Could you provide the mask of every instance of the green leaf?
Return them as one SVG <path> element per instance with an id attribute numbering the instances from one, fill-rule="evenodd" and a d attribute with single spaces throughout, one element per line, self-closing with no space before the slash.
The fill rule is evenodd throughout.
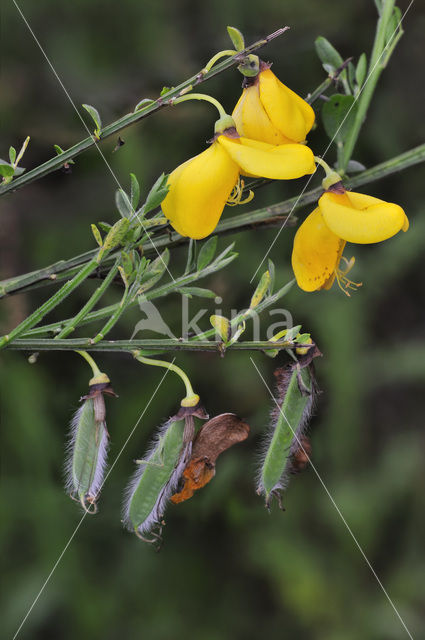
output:
<path id="1" fill-rule="evenodd" d="M 144 216 L 152 210 L 159 206 L 166 196 L 169 188 L 167 184 L 168 176 L 164 174 L 162 174 L 156 181 L 149 192 L 145 202 L 142 208 L 142 215 Z"/>
<path id="2" fill-rule="evenodd" d="M 272 295 L 274 290 L 275 276 L 275 267 L 273 262 L 270 258 L 268 261 L 268 269 L 270 276 L 269 290 L 269 294 Z"/>
<path id="3" fill-rule="evenodd" d="M 251 299 L 250 305 L 249 309 L 255 309 L 265 297 L 269 289 L 270 283 L 270 275 L 269 271 L 265 271 L 262 275 L 255 291 Z"/>
<path id="4" fill-rule="evenodd" d="M 58 156 L 64 153 L 64 150 L 58 145 L 54 144 L 53 146 Z M 75 164 L 74 160 L 73 159 L 69 159 L 65 162 L 68 164 Z"/>
<path id="5" fill-rule="evenodd" d="M 196 297 L 209 298 L 216 298 L 216 293 L 208 289 L 203 288 L 199 287 L 181 287 L 177 290 L 181 293 L 191 298 L 194 296 Z"/>
<path id="6" fill-rule="evenodd" d="M 10 164 L 0 160 L 0 175 L 6 178 L 12 177 L 14 175 L 15 171 L 13 167 Z"/>
<path id="7" fill-rule="evenodd" d="M 227 27 L 227 31 L 230 38 L 236 50 L 237 51 L 241 51 L 245 48 L 245 44 L 243 35 L 240 30 L 234 27 L 228 26 Z"/>
<path id="8" fill-rule="evenodd" d="M 160 94 L 161 97 L 168 93 L 169 92 L 173 89 L 175 88 L 173 87 L 164 86 L 161 91 Z"/>
<path id="9" fill-rule="evenodd" d="M 168 249 L 165 249 L 162 254 L 158 256 L 155 260 L 148 264 L 144 271 L 140 270 L 143 274 L 139 281 L 139 287 L 137 291 L 137 295 L 140 295 L 149 289 L 161 279 L 168 267 L 170 257 L 170 253 Z"/>
<path id="10" fill-rule="evenodd" d="M 321 36 L 319 36 L 315 41 L 315 46 L 317 54 L 323 65 L 326 71 L 334 71 L 340 67 L 343 63 L 343 59 L 339 53 L 327 39 Z M 325 65 L 329 65 L 326 69 Z"/>
<path id="11" fill-rule="evenodd" d="M 392 14 L 387 24 L 385 38 L 386 44 L 390 43 L 394 39 L 395 35 L 400 28 L 401 30 L 401 23 L 402 15 L 401 11 L 399 7 L 395 6 Z"/>
<path id="12" fill-rule="evenodd" d="M 100 131 L 102 127 L 102 122 L 99 113 L 96 108 L 90 105 L 86 104 L 82 104 L 83 108 L 89 113 L 93 120 L 96 126 L 95 132 L 94 132 L 97 137 L 99 137 Z"/>
<path id="13" fill-rule="evenodd" d="M 10 146 L 9 151 L 9 156 L 10 164 L 12 164 L 13 165 L 16 159 L 16 149 L 12 146 Z"/>
<path id="14" fill-rule="evenodd" d="M 111 224 L 104 222 L 98 222 L 97 224 L 100 229 L 105 232 L 108 233 L 112 226 Z"/>
<path id="15" fill-rule="evenodd" d="M 94 237 L 99 247 L 102 247 L 103 243 L 103 241 L 100 233 L 99 230 L 95 224 L 91 224 L 91 229 Z"/>
<path id="16" fill-rule="evenodd" d="M 334 140 L 338 143 L 344 142 L 353 124 L 356 115 L 357 105 L 353 96 L 340 94 L 333 94 L 329 101 L 325 102 L 322 108 L 322 119 L 325 130 L 329 138 Z"/>
<path id="17" fill-rule="evenodd" d="M 227 318 L 220 315 L 210 315 L 210 322 L 212 326 L 216 331 L 216 333 L 220 336 L 224 343 L 227 343 L 231 336 L 231 327 L 230 322 Z"/>
<path id="18" fill-rule="evenodd" d="M 367 57 L 365 53 L 362 53 L 358 61 L 356 68 L 355 74 L 356 82 L 359 88 L 361 88 L 366 77 L 367 67 Z"/>
<path id="19" fill-rule="evenodd" d="M 24 173 L 26 169 L 22 167 L 17 166 L 14 171 L 14 176 L 18 176 Z"/>
<path id="20" fill-rule="evenodd" d="M 355 160 L 350 160 L 347 166 L 347 171 L 346 169 L 347 174 L 353 173 L 357 173 L 366 170 L 366 167 L 361 163 Z"/>
<path id="21" fill-rule="evenodd" d="M 135 211 L 139 203 L 140 197 L 140 187 L 137 178 L 134 173 L 130 173 L 130 185 L 131 183 L 130 192 L 130 197 L 131 205 Z"/>
<path id="22" fill-rule="evenodd" d="M 208 241 L 204 243 L 199 253 L 197 261 L 197 271 L 200 271 L 210 264 L 214 257 L 216 251 L 217 243 L 217 236 L 212 236 Z"/>
<path id="23" fill-rule="evenodd" d="M 155 101 L 151 99 L 147 99 L 145 98 L 138 102 L 134 110 L 135 112 L 139 110 L 144 106 L 146 106 L 149 104 L 153 104 Z"/>
<path id="24" fill-rule="evenodd" d="M 130 200 L 128 196 L 122 189 L 118 189 L 115 194 L 115 200 L 117 208 L 120 214 L 123 218 L 127 218 L 129 219 L 133 217 L 134 213 Z"/>

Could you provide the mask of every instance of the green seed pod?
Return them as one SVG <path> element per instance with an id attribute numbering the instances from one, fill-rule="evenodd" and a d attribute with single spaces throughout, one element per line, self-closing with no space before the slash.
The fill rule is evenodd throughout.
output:
<path id="1" fill-rule="evenodd" d="M 160 525 L 166 505 L 172 494 L 176 492 L 179 480 L 190 458 L 192 446 L 192 441 L 184 445 L 185 420 L 183 416 L 180 420 L 177 416 L 167 421 L 160 429 L 144 459 L 138 462 L 139 466 L 129 484 L 126 491 L 126 497 L 123 516 L 125 525 L 141 537 L 147 534 Z"/>
<path id="2" fill-rule="evenodd" d="M 303 451 L 303 442 L 317 393 L 317 389 L 312 364 L 305 365 L 294 363 L 275 371 L 278 394 L 276 407 L 272 410 L 272 425 L 266 440 L 259 476 L 257 488 L 257 493 L 265 496 L 266 506 L 270 507 L 271 498 L 276 497 L 280 503 L 280 493 L 287 487 L 290 475 L 293 471 L 292 459 L 299 450 Z M 306 356 L 310 362 L 311 356 Z"/>
<path id="3" fill-rule="evenodd" d="M 83 397 L 84 402 L 75 415 L 71 423 L 71 430 L 68 448 L 68 455 L 65 467 L 66 477 L 66 488 L 70 495 L 80 501 L 85 511 L 89 513 L 95 513 L 97 509 L 95 503 L 103 483 L 108 445 L 108 434 L 105 420 L 106 414 L 103 393 L 115 395 L 109 384 L 109 380 L 104 373 L 90 380 L 89 394 Z"/>

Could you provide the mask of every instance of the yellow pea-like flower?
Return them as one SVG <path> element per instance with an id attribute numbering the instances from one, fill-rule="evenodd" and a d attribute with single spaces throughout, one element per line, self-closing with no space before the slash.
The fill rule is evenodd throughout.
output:
<path id="1" fill-rule="evenodd" d="M 276 145 L 304 142 L 314 123 L 315 117 L 314 111 L 308 103 L 281 82 L 263 61 L 260 66 L 260 73 L 254 78 L 245 79 L 246 85 L 232 115 L 239 133 L 244 137 Z"/>
<path id="2" fill-rule="evenodd" d="M 273 179 L 293 179 L 315 172 L 314 154 L 307 146 L 298 144 L 272 145 L 240 137 L 235 128 L 230 128 L 218 133 L 209 148 L 176 168 L 170 175 L 168 181 L 169 191 L 161 206 L 164 213 L 175 230 L 182 235 L 198 240 L 211 234 L 217 225 L 226 203 L 233 204 L 241 203 L 242 189 L 239 182 L 240 174 Z"/>
<path id="3" fill-rule="evenodd" d="M 347 289 L 359 287 L 345 276 L 354 264 L 354 257 L 349 261 L 342 257 L 346 242 L 364 244 L 380 242 L 393 236 L 401 230 L 407 231 L 409 225 L 407 217 L 402 208 L 395 204 L 386 202 L 370 196 L 353 192 L 337 193 L 328 190 L 319 199 L 318 206 L 306 219 L 299 228 L 295 236 L 292 257 L 292 266 L 297 282 L 301 289 L 309 292 L 322 289 L 329 289 L 336 278 L 341 289 L 349 295 Z M 341 259 L 347 263 L 345 268 L 340 267 Z"/>
<path id="4" fill-rule="evenodd" d="M 324 219 L 330 230 L 346 241 L 361 244 L 376 243 L 390 238 L 401 230 L 407 231 L 409 224 L 407 217 L 403 210 L 399 205 L 387 202 L 371 196 L 349 191 L 341 194 L 329 192 L 324 193 L 319 200 L 318 204 Z"/>
<path id="5" fill-rule="evenodd" d="M 181 235 L 196 239 L 201 239 L 211 234 L 217 225 L 225 205 L 238 180 L 239 174 L 239 167 L 220 144 L 215 140 L 208 149 L 187 161 L 175 169 L 170 175 L 168 181 L 169 191 L 161 206 L 164 214 L 169 220 L 174 229 Z"/>

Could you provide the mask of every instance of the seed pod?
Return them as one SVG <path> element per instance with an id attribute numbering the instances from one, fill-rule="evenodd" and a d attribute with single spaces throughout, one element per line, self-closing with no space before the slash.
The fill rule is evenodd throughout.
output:
<path id="1" fill-rule="evenodd" d="M 129 483 L 126 492 L 123 520 L 128 529 L 146 541 L 146 534 L 152 533 L 154 539 L 159 537 L 153 530 L 161 527 L 162 520 L 167 502 L 176 490 L 181 476 L 190 459 L 192 450 L 192 442 L 194 435 L 194 415 L 203 419 L 208 417 L 200 406 L 192 407 L 182 407 L 176 416 L 169 419 L 159 430 L 152 444 L 143 460 L 137 461 L 139 466 Z M 147 540 L 153 542 L 156 540 Z"/>
<path id="2" fill-rule="evenodd" d="M 276 497 L 281 506 L 280 494 L 287 487 L 290 474 L 300 470 L 303 462 L 306 467 L 311 449 L 305 434 L 318 391 L 311 359 L 321 353 L 314 347 L 311 352 L 297 362 L 276 370 L 275 374 L 277 381 L 277 405 L 271 413 L 272 422 L 270 431 L 266 438 L 257 487 L 257 493 L 265 496 L 266 504 L 268 509 L 272 498 Z"/>
<path id="3" fill-rule="evenodd" d="M 96 501 L 103 483 L 108 445 L 108 434 L 105 420 L 106 414 L 103 393 L 116 396 L 110 386 L 109 380 L 104 373 L 90 380 L 89 389 L 89 394 L 80 399 L 85 401 L 77 411 L 71 423 L 71 430 L 68 448 L 68 454 L 65 467 L 66 477 L 66 488 L 70 495 L 80 501 L 85 511 L 89 513 L 97 512 Z"/>
<path id="4" fill-rule="evenodd" d="M 226 413 L 215 417 L 202 426 L 194 440 L 191 457 L 187 466 L 184 470 L 182 475 L 183 487 L 170 498 L 173 503 L 179 503 L 192 497 L 195 491 L 206 485 L 215 476 L 215 464 L 218 456 L 233 445 L 246 439 L 250 429 L 248 425 L 235 415 L 231 413 Z"/>

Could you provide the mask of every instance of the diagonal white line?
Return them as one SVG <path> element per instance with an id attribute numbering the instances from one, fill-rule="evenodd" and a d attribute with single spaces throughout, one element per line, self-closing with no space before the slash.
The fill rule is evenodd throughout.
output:
<path id="1" fill-rule="evenodd" d="M 259 376 L 267 389 L 272 399 L 297 441 L 304 454 L 305 454 L 314 472 L 346 528 L 360 552 L 373 575 L 405 630 L 411 640 L 414 640 L 410 632 L 396 607 L 366 555 L 364 551 L 342 513 L 313 462 L 304 448 L 301 441 L 296 434 L 278 402 L 274 396 L 263 376 L 251 356 L 250 359 Z"/>
<path id="2" fill-rule="evenodd" d="M 86 124 L 74 102 L 58 74 L 44 49 L 17 3 L 16 0 L 12 0 L 12 1 L 41 52 L 50 68 L 60 85 L 72 106 L 86 131 L 93 140 L 96 148 L 102 158 L 118 187 L 122 190 L 122 187 L 115 173 L 106 158 L 97 142 L 93 137 L 92 133 Z M 148 233 L 148 238 L 152 246 L 164 265 L 174 283 L 175 280 L 168 267 Z M 138 221 L 145 233 L 146 229 L 137 212 L 132 208 L 133 217 L 137 217 Z"/>
<path id="3" fill-rule="evenodd" d="M 415 0 L 411 0 L 411 1 L 403 15 L 401 17 L 391 36 L 378 59 L 368 75 L 353 102 L 321 157 L 324 159 L 326 155 L 337 136 L 345 121 L 349 115 L 372 75 L 395 36 L 405 17 Z M 258 266 L 250 281 L 252 283 L 261 266 L 269 255 L 280 234 L 285 227 L 293 212 L 297 206 L 299 201 L 307 188 L 318 169 L 317 165 L 315 171 L 310 176 L 285 219 Z"/>
<path id="4" fill-rule="evenodd" d="M 51 570 L 45 580 L 14 635 L 12 640 L 16 640 L 17 637 L 24 624 L 41 596 L 70 545 L 83 522 L 88 514 L 85 512 L 80 520 L 74 530 L 54 564 Z M 108 471 L 98 492 L 100 492 L 133 434 L 157 393 L 165 378 L 169 372 L 169 369 L 167 369 L 155 389 L 135 424 Z M 174 364 L 175 357 L 172 361 Z"/>

